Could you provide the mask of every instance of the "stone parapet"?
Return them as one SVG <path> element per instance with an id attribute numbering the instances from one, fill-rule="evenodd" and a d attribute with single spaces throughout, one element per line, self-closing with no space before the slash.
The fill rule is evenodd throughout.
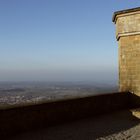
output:
<path id="1" fill-rule="evenodd" d="M 132 106 L 129 93 L 111 93 L 109 94 L 92 96 L 81 98 L 70 99 L 62 100 L 51 102 L 44 102 L 39 104 L 35 104 L 23 106 L 18 106 L 11 108 L 0 108 L 0 138 L 4 140 L 5 140 L 7 136 L 10 137 L 17 134 L 21 132 L 24 132 L 36 129 L 46 128 L 53 125 L 62 124 L 66 122 L 71 121 L 78 120 L 84 118 L 93 117 L 107 113 L 123 109 L 131 108 Z"/>
<path id="2" fill-rule="evenodd" d="M 136 10 L 134 9 L 126 10 L 118 12 L 115 12 L 113 18 L 114 23 L 115 21 L 116 27 L 116 37 L 118 41 L 119 39 L 119 38 L 123 36 L 138 35 L 140 34 L 140 8 L 136 8 Z"/>

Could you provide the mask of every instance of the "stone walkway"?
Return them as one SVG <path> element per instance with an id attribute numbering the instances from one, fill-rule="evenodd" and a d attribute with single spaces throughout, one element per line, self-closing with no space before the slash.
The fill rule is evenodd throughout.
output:
<path id="1" fill-rule="evenodd" d="M 140 118 L 139 120 L 140 115 L 139 110 L 124 110 L 126 111 L 121 111 L 93 118 L 84 119 L 69 123 L 63 124 L 64 125 L 55 126 L 40 130 L 38 130 L 31 132 L 20 134 L 19 134 L 8 140 L 127 140 L 125 139 L 132 140 L 140 140 Z"/>

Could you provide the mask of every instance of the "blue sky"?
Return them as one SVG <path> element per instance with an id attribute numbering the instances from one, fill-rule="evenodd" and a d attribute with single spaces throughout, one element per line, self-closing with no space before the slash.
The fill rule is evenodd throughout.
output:
<path id="1" fill-rule="evenodd" d="M 74 81 L 90 81 L 94 80 L 105 81 L 117 81 L 118 75 L 118 51 L 117 42 L 115 38 L 115 27 L 112 21 L 112 16 L 114 11 L 136 7 L 140 6 L 140 2 L 135 0 L 134 1 L 126 0 L 110 0 L 106 1 L 100 0 L 0 0 L 0 81 Z"/>

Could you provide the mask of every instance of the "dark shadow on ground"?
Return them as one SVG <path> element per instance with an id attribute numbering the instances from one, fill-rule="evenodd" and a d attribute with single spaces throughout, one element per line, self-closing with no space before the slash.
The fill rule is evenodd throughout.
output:
<path id="1" fill-rule="evenodd" d="M 9 140 L 93 140 L 98 138 L 103 137 L 116 133 L 127 130 L 137 125 L 140 125 L 140 120 L 133 116 L 131 112 L 128 110 L 122 110 L 124 111 L 119 111 L 105 115 L 100 116 L 93 118 L 82 119 L 80 120 L 71 122 L 56 126 L 52 126 L 47 128 L 37 130 L 19 134 L 19 135 L 10 138 Z"/>

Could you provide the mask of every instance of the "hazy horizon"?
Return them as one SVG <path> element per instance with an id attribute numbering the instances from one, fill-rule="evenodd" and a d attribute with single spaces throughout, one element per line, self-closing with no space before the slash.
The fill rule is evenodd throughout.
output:
<path id="1" fill-rule="evenodd" d="M 57 81 L 63 82 L 68 81 L 72 82 L 81 81 L 92 81 L 90 82 L 95 81 L 93 82 L 98 81 L 98 82 L 100 81 L 104 83 L 105 81 L 107 82 L 111 82 L 111 81 L 115 83 L 116 82 L 117 84 L 118 80 L 118 72 L 114 70 L 106 71 L 104 69 L 103 73 L 102 71 L 98 72 L 94 70 L 91 70 L 87 73 L 81 70 L 77 71 L 73 71 L 61 72 L 62 71 L 50 72 L 44 70 L 42 73 L 33 72 L 35 71 L 33 70 L 30 72 L 22 71 L 16 72 L 18 71 L 10 72 L 10 70 L 8 74 L 8 72 L 4 72 L 1 76 L 0 81 L 19 81 L 47 81 L 49 82 L 54 81 L 59 82 Z M 11 74 L 12 72 L 12 76 Z M 50 73 L 52 74 L 49 74 Z"/>
<path id="2" fill-rule="evenodd" d="M 108 0 L 108 3 L 100 0 L 73 0 L 69 1 L 63 0 L 26 0 L 22 1 L 16 0 L 11 1 L 9 0 L 0 1 L 0 19 L 1 17 L 0 29 L 0 81 L 91 81 L 112 82 L 117 83 L 118 77 L 118 51 L 117 42 L 115 36 L 115 27 L 111 20 L 112 16 L 115 11 L 139 6 L 140 2 L 130 2 L 129 0 L 123 1 L 116 1 Z"/>

